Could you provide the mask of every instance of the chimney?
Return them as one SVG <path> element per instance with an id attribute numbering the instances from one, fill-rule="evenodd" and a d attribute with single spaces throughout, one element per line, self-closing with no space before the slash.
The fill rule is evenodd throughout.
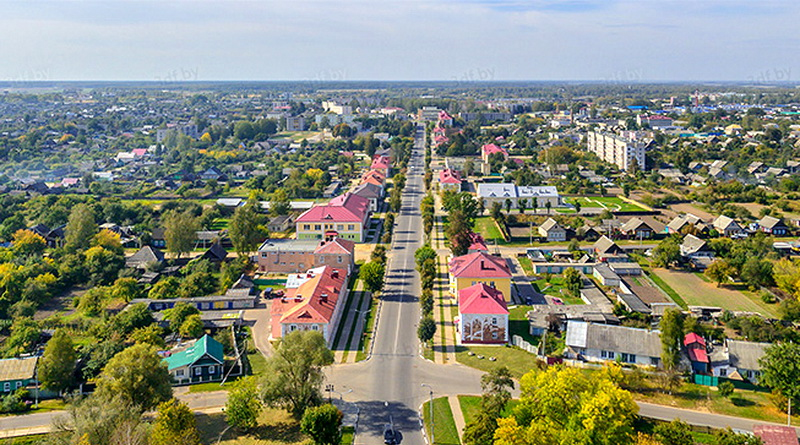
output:
<path id="1" fill-rule="evenodd" d="M 328 301 L 328 294 L 326 293 L 324 293 L 320 295 L 320 302 L 325 303 Z"/>
<path id="2" fill-rule="evenodd" d="M 303 299 L 302 295 L 299 294 L 295 296 L 295 302 L 297 302 L 298 303 L 303 301 Z"/>
<path id="3" fill-rule="evenodd" d="M 331 274 L 332 278 L 338 278 L 339 276 L 339 271 L 337 269 L 333 269 Z"/>

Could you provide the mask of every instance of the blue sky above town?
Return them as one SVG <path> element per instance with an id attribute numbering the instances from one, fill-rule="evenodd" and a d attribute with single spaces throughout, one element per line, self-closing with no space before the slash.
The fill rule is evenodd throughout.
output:
<path id="1" fill-rule="evenodd" d="M 679 1 L 431 0 L 294 0 L 288 1 L 184 0 L 115 0 L 93 1 L 69 0 L 4 0 L 0 2 L 0 80 L 22 81 L 43 80 L 274 80 L 326 81 L 336 80 L 454 80 L 458 81 L 541 80 L 583 80 L 621 82 L 674 81 L 794 81 L 799 75 L 800 37 L 795 30 L 800 17 L 800 1 L 683 0 Z"/>

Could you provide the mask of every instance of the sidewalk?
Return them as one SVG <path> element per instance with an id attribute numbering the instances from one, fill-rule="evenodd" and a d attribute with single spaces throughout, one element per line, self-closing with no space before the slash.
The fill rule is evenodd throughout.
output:
<path id="1" fill-rule="evenodd" d="M 453 416 L 454 421 L 460 442 L 463 443 L 463 434 L 466 424 L 460 404 L 457 396 L 451 395 L 447 397 Z"/>
<path id="2" fill-rule="evenodd" d="M 356 322 L 360 313 L 355 310 L 362 310 L 359 304 L 363 291 L 363 282 L 358 280 L 356 285 L 352 292 L 348 294 L 348 301 L 351 301 L 350 310 L 343 316 L 345 317 L 340 323 L 341 333 L 337 343 L 333 345 L 334 357 L 334 363 L 341 363 L 346 362 L 350 355 L 355 356 L 355 349 L 359 346 L 357 341 L 355 348 L 351 348 L 349 343 L 351 339 L 350 334 L 352 332 L 353 326 Z M 360 337 L 357 331 L 352 337 Z M 340 303 L 347 305 L 347 300 Z"/>

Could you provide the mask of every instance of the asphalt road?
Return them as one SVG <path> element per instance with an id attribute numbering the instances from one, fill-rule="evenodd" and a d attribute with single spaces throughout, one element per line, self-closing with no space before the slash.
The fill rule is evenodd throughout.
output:
<path id="1" fill-rule="evenodd" d="M 359 428 L 356 444 L 382 444 L 384 426 L 391 422 L 402 432 L 402 444 L 419 445 L 426 443 L 421 430 L 418 408 L 429 396 L 431 387 L 436 397 L 448 394 L 479 394 L 481 372 L 461 365 L 436 365 L 420 357 L 420 344 L 415 333 L 420 315 L 418 300 L 420 289 L 419 275 L 415 269 L 414 252 L 423 243 L 422 222 L 419 208 L 424 192 L 422 175 L 424 171 L 424 131 L 421 127 L 415 137 L 415 144 L 403 197 L 401 210 L 396 219 L 392 246 L 377 324 L 377 328 L 371 357 L 363 362 L 333 367 L 327 370 L 328 381 L 334 384 L 337 391 L 344 392 L 345 401 L 356 402 L 360 409 Z M 423 382 L 430 387 L 422 387 Z"/>

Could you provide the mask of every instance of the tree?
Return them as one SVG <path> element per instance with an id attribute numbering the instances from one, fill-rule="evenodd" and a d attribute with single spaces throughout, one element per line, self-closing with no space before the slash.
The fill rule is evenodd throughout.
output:
<path id="1" fill-rule="evenodd" d="M 229 393 L 224 412 L 226 417 L 226 422 L 231 426 L 246 432 L 252 430 L 257 426 L 258 417 L 263 409 L 263 405 L 258 395 L 258 389 L 255 377 L 250 376 L 239 380 L 235 384 L 233 388 Z"/>
<path id="2" fill-rule="evenodd" d="M 421 342 L 426 343 L 431 340 L 434 336 L 436 332 L 437 328 L 436 323 L 432 317 L 426 316 L 420 320 L 419 325 L 417 331 L 418 337 Z"/>
<path id="3" fill-rule="evenodd" d="M 724 282 L 728 280 L 731 276 L 735 274 L 735 270 L 726 259 L 717 259 L 707 267 L 704 273 L 708 278 L 716 282 L 718 287 Z"/>
<path id="4" fill-rule="evenodd" d="M 166 344 L 163 335 L 163 329 L 154 324 L 148 326 L 134 329 L 128 337 L 128 342 L 148 344 L 154 346 L 159 349 L 164 349 Z"/>
<path id="5" fill-rule="evenodd" d="M 365 288 L 372 293 L 380 291 L 383 287 L 384 281 L 385 268 L 384 264 L 375 261 L 371 261 L 360 266 L 359 271 L 359 277 L 364 283 Z"/>
<path id="6" fill-rule="evenodd" d="M 653 262 L 656 266 L 669 268 L 673 264 L 677 262 L 681 259 L 680 247 L 677 241 L 674 237 L 669 237 L 660 242 L 653 251 L 653 255 L 652 256 Z"/>
<path id="7" fill-rule="evenodd" d="M 718 430 L 713 434 L 717 445 L 763 445 L 763 441 L 759 437 L 744 433 L 737 433 L 728 428 L 724 429 Z"/>
<path id="8" fill-rule="evenodd" d="M 343 416 L 342 412 L 338 408 L 331 404 L 326 404 L 316 407 L 312 407 L 308 408 L 303 416 L 301 423 L 301 431 L 311 437 L 316 445 L 338 445 L 341 441 L 341 427 Z"/>
<path id="9" fill-rule="evenodd" d="M 577 215 L 578 214 L 579 215 L 581 211 L 582 206 L 580 202 L 576 200 L 574 203 L 574 207 Z"/>
<path id="10" fill-rule="evenodd" d="M 86 204 L 82 203 L 75 206 L 70 213 L 67 224 L 65 228 L 65 237 L 66 247 L 70 250 L 86 250 L 90 245 L 91 239 L 98 232 L 95 214 L 93 208 Z"/>
<path id="11" fill-rule="evenodd" d="M 247 253 L 254 251 L 268 234 L 262 223 L 262 219 L 257 209 L 258 204 L 254 201 L 248 201 L 245 205 L 237 208 L 229 224 L 229 236 L 236 252 L 239 256 L 243 256 Z"/>
<path id="12" fill-rule="evenodd" d="M 481 377 L 482 394 L 480 411 L 473 421 L 466 425 L 464 431 L 464 444 L 469 445 L 478 445 L 491 442 L 498 427 L 498 421 L 511 398 L 511 394 L 509 390 L 514 388 L 514 383 L 510 371 L 505 367 L 498 367 Z"/>
<path id="13" fill-rule="evenodd" d="M 94 284 L 109 284 L 113 282 L 117 279 L 119 272 L 125 265 L 125 260 L 122 253 L 110 251 L 100 246 L 94 246 L 85 251 L 85 266 L 89 274 L 90 281 Z"/>
<path id="14" fill-rule="evenodd" d="M 275 216 L 287 215 L 291 209 L 290 201 L 289 197 L 286 192 L 283 188 L 277 188 L 272 194 L 270 198 L 270 213 Z"/>
<path id="15" fill-rule="evenodd" d="M 694 439 L 691 433 L 691 427 L 686 423 L 678 419 L 676 419 L 671 422 L 658 424 L 654 429 L 654 436 L 664 445 L 694 445 Z"/>
<path id="16" fill-rule="evenodd" d="M 196 424 L 194 413 L 185 403 L 180 402 L 175 399 L 171 399 L 159 405 L 156 418 L 152 429 L 151 436 L 150 445 L 174 445 L 178 444 L 187 445 L 200 445 L 200 439 Z"/>
<path id="17" fill-rule="evenodd" d="M 121 238 L 119 234 L 107 229 L 103 229 L 93 236 L 91 243 L 92 246 L 99 246 L 120 255 L 124 255 L 124 251 L 121 242 Z"/>
<path id="18" fill-rule="evenodd" d="M 64 328 L 58 328 L 46 345 L 44 354 L 39 363 L 38 376 L 43 388 L 47 390 L 60 392 L 69 388 L 72 384 L 76 364 L 77 356 L 70 336 Z"/>
<path id="19" fill-rule="evenodd" d="M 659 325 L 661 332 L 660 336 L 662 345 L 662 350 L 661 357 L 664 367 L 668 371 L 676 371 L 680 361 L 681 348 L 684 335 L 683 316 L 679 309 L 667 309 L 663 315 Z"/>
<path id="20" fill-rule="evenodd" d="M 776 343 L 766 349 L 765 354 L 759 361 L 762 373 L 759 379 L 759 384 L 764 385 L 778 392 L 784 397 L 792 400 L 793 406 L 800 407 L 800 373 L 800 344 L 794 343 Z"/>
<path id="21" fill-rule="evenodd" d="M 163 319 L 170 322 L 170 329 L 174 332 L 178 332 L 188 317 L 199 314 L 199 311 L 196 307 L 185 302 L 178 302 L 171 308 L 163 311 Z"/>
<path id="22" fill-rule="evenodd" d="M 322 334 L 316 331 L 294 331 L 283 337 L 275 349 L 273 356 L 267 359 L 267 370 L 262 381 L 262 399 L 270 405 L 284 408 L 292 414 L 295 418 L 300 419 L 307 407 L 318 405 L 322 400 L 321 386 L 324 378 L 321 368 L 333 363 L 333 354 L 327 347 L 326 342 Z"/>
<path id="23" fill-rule="evenodd" d="M 53 430 L 56 434 L 51 434 L 48 443 L 55 445 L 69 445 L 73 444 L 86 445 L 149 445 L 148 435 L 149 425 L 142 418 L 140 408 L 119 398 L 108 399 L 94 395 L 68 403 L 67 416 L 57 416 L 53 421 Z"/>
<path id="24" fill-rule="evenodd" d="M 583 286 L 583 281 L 580 272 L 576 269 L 572 267 L 565 269 L 563 273 L 565 286 L 573 297 L 577 297 L 580 295 L 580 291 Z"/>
<path id="25" fill-rule="evenodd" d="M 387 253 L 385 245 L 376 245 L 373 250 L 370 257 L 370 262 L 376 262 L 382 264 L 386 264 Z"/>
<path id="26" fill-rule="evenodd" d="M 415 260 L 418 271 L 422 266 L 428 259 L 434 260 L 437 256 L 436 251 L 431 247 L 429 243 L 425 243 L 419 248 L 415 252 Z"/>
<path id="27" fill-rule="evenodd" d="M 135 344 L 117 354 L 107 363 L 97 381 L 97 393 L 102 397 L 110 398 L 119 397 L 125 401 L 139 407 L 142 411 L 152 409 L 160 403 L 172 398 L 171 378 L 167 370 L 167 366 L 161 359 L 155 347 L 145 344 Z"/>
<path id="28" fill-rule="evenodd" d="M 507 198 L 505 201 L 505 205 L 506 213 L 508 214 L 513 204 L 511 200 Z"/>
<path id="29" fill-rule="evenodd" d="M 502 434 L 511 433 L 509 439 L 519 438 L 517 427 L 524 428 L 528 443 L 545 444 L 557 444 L 576 443 L 606 445 L 630 443 L 634 436 L 633 424 L 638 408 L 629 392 L 622 389 L 605 373 L 597 373 L 588 377 L 578 369 L 553 367 L 543 371 L 531 371 L 520 379 L 521 392 L 520 403 L 515 409 L 515 425 L 504 421 Z"/>
<path id="30" fill-rule="evenodd" d="M 179 330 L 179 334 L 183 337 L 192 338 L 197 338 L 201 337 L 204 333 L 204 327 L 203 322 L 199 314 L 194 314 L 188 316 L 180 326 Z"/>
<path id="31" fill-rule="evenodd" d="M 552 206 L 551 200 L 550 202 L 549 200 L 545 202 L 545 207 L 548 215 L 550 215 Z"/>
<path id="32" fill-rule="evenodd" d="M 193 248 L 196 237 L 196 232 L 201 229 L 198 220 L 189 210 L 180 213 L 175 210 L 171 210 L 163 216 L 162 220 L 165 230 L 164 234 L 167 251 L 176 255 L 179 259 L 182 254 L 190 252 Z"/>
<path id="33" fill-rule="evenodd" d="M 5 341 L 3 345 L 4 353 L 5 357 L 13 357 L 27 352 L 31 352 L 39 340 L 41 332 L 39 324 L 30 317 L 23 317 L 15 320 L 11 326 L 11 335 Z"/>
<path id="34" fill-rule="evenodd" d="M 774 284 L 773 275 L 773 271 L 772 262 L 752 256 L 744 263 L 741 269 L 740 277 L 750 288 L 754 290 L 764 286 L 768 286 Z"/>
<path id="35" fill-rule="evenodd" d="M 471 241 L 472 228 L 463 212 L 459 209 L 453 209 L 448 216 L 447 226 L 445 232 L 450 243 L 450 247 L 454 256 L 460 256 L 466 254 Z"/>
<path id="36" fill-rule="evenodd" d="M 726 397 L 730 397 L 734 392 L 735 388 L 733 384 L 729 381 L 723 381 L 718 384 L 718 391 L 721 396 Z"/>
<path id="37" fill-rule="evenodd" d="M 47 246 L 45 239 L 38 234 L 30 230 L 25 229 L 21 229 L 14 232 L 13 239 L 13 249 L 15 254 L 21 256 L 37 256 L 42 254 Z"/>

